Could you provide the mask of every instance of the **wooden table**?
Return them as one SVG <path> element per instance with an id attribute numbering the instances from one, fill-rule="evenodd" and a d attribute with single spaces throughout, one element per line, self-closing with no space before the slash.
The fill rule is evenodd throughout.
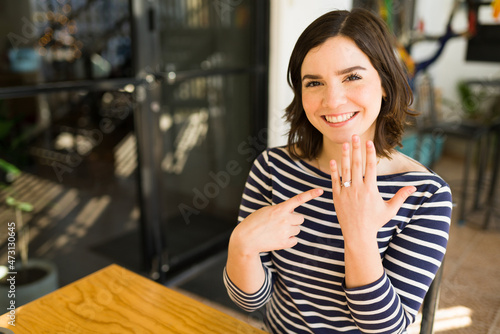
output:
<path id="1" fill-rule="evenodd" d="M 25 334 L 49 333 L 53 334 L 116 333 L 150 333 L 154 334 L 169 333 L 214 333 L 235 334 L 266 333 L 230 316 L 150 280 L 116 265 L 112 265 L 16 309 L 15 327 L 8 325 L 9 320 L 6 313 L 0 319 L 0 326 L 10 329 L 17 334 Z"/>

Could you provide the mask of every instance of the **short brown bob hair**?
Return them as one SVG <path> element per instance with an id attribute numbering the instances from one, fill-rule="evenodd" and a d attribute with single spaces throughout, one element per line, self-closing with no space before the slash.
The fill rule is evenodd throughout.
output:
<path id="1" fill-rule="evenodd" d="M 327 39 L 337 36 L 343 36 L 351 39 L 368 57 L 380 76 L 382 85 L 386 95 L 381 104 L 381 110 L 376 121 L 376 131 L 374 140 L 377 156 L 387 158 L 397 145 L 401 146 L 401 138 L 403 134 L 407 115 L 414 115 L 409 108 L 413 100 L 413 95 L 409 86 L 406 73 L 396 56 L 393 41 L 394 37 L 388 30 L 384 21 L 368 10 L 357 8 L 350 11 L 331 11 L 318 18 L 305 29 L 298 39 L 292 52 L 288 68 L 288 82 L 294 93 L 293 101 L 286 109 L 285 120 L 290 123 L 290 128 L 287 147 L 292 157 L 299 159 L 315 159 L 321 150 L 323 138 L 320 132 L 309 122 L 303 108 L 302 99 L 301 67 L 306 54 L 312 49 L 324 43 Z"/>

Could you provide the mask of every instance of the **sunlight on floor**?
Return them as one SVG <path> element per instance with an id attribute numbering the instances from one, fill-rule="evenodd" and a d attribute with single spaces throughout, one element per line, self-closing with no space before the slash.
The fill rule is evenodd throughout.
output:
<path id="1" fill-rule="evenodd" d="M 66 228 L 64 234 L 60 235 L 55 239 L 49 239 L 43 246 L 39 248 L 36 255 L 40 257 L 46 256 L 48 252 L 61 252 L 65 247 L 69 246 L 77 240 L 83 238 L 87 233 L 87 232 L 94 224 L 107 207 L 111 201 L 111 197 L 106 195 L 99 198 L 95 197 L 89 200 L 84 206 L 78 214 L 73 223 Z"/>
<path id="2" fill-rule="evenodd" d="M 64 192 L 63 186 L 37 176 L 27 173 L 22 173 L 11 185 L 4 190 L 0 191 L 0 203 L 4 203 L 7 196 L 13 196 L 16 200 L 29 203 L 34 207 L 33 211 L 29 212 L 23 212 L 21 216 L 25 226 L 30 226 L 33 217 L 41 214 L 48 207 L 54 203 L 61 197 Z M 28 243 L 32 242 L 39 234 L 42 228 L 51 223 L 46 219 L 36 226 L 31 226 L 27 235 Z M 3 225 L 11 221 L 16 221 L 17 218 L 13 209 L 4 210 L 4 207 L 1 207 L 0 214 L 0 221 Z M 7 234 L 0 233 L 0 244 L 4 243 L 7 237 Z M 7 252 L 0 254 L 0 260 L 5 263 L 7 259 Z"/>
<path id="3" fill-rule="evenodd" d="M 208 109 L 202 108 L 195 112 L 189 110 L 184 113 L 189 115 L 186 120 L 183 111 L 174 116 L 183 120 L 183 124 L 175 140 L 176 145 L 175 150 L 167 152 L 161 164 L 162 170 L 167 173 L 181 174 L 188 159 L 189 155 L 193 148 L 201 144 L 205 139 L 207 134 L 209 123 L 208 124 L 209 114 Z"/>
<path id="4" fill-rule="evenodd" d="M 137 147 L 136 138 L 133 133 L 129 133 L 114 149 L 115 161 L 115 175 L 120 178 L 127 178 L 134 172 L 137 167 Z"/>
<path id="5" fill-rule="evenodd" d="M 463 306 L 456 306 L 448 308 L 437 310 L 434 325 L 434 333 L 444 332 L 455 329 L 468 327 L 472 325 L 472 320 L 471 316 L 473 312 L 470 308 Z M 417 334 L 420 332 L 421 314 L 417 316 L 416 322 L 408 329 L 408 334 Z"/>

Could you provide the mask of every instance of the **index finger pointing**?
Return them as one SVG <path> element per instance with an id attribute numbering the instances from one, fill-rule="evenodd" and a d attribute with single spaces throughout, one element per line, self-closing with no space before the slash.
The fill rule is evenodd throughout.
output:
<path id="1" fill-rule="evenodd" d="M 323 190 L 319 188 L 315 188 L 317 189 L 312 189 L 305 192 L 299 194 L 289 199 L 282 203 L 281 204 L 287 208 L 291 212 L 293 212 L 295 208 L 296 208 L 305 203 L 323 194 Z"/>

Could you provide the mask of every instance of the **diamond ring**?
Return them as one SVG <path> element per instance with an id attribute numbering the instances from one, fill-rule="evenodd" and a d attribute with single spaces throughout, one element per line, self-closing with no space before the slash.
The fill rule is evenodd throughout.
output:
<path id="1" fill-rule="evenodd" d="M 342 184 L 343 187 L 347 188 L 351 186 L 351 180 L 349 181 L 347 181 L 343 183 Z"/>

